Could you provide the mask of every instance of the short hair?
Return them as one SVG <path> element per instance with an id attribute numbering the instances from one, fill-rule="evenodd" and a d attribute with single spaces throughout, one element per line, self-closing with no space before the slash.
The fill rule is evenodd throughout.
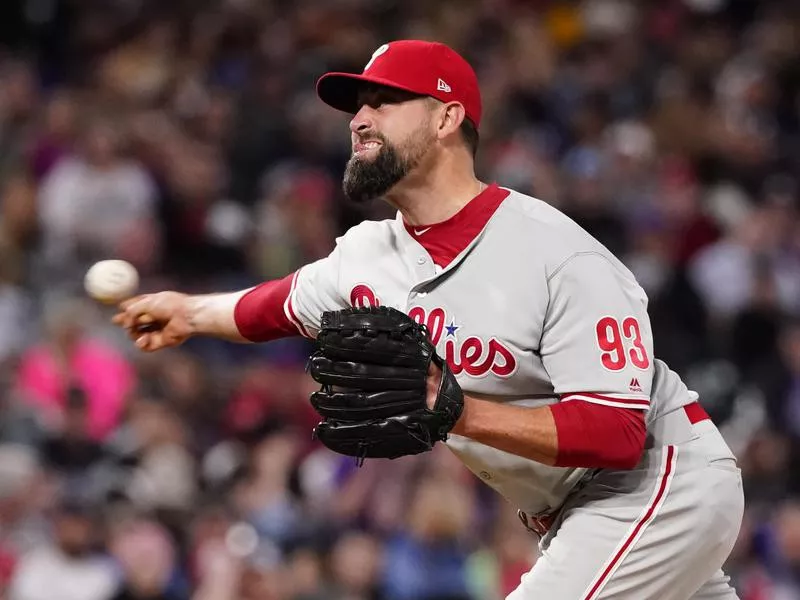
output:
<path id="1" fill-rule="evenodd" d="M 460 130 L 462 138 L 469 151 L 471 152 L 473 159 L 476 157 L 479 143 L 479 133 L 473 122 L 469 119 L 465 118 L 460 126 Z"/>
<path id="2" fill-rule="evenodd" d="M 479 134 L 477 129 L 474 124 L 469 118 L 465 117 L 459 129 L 461 134 L 462 140 L 474 159 L 475 159 L 477 153 L 479 142 Z M 442 101 L 429 96 L 427 98 L 432 108 L 442 105 Z"/>

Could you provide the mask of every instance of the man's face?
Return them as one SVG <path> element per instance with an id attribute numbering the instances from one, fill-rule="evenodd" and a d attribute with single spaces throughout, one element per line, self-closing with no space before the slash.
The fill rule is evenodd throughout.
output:
<path id="1" fill-rule="evenodd" d="M 56 534 L 57 542 L 62 551 L 66 554 L 73 557 L 78 557 L 82 556 L 89 551 L 92 541 L 92 521 L 84 515 L 67 513 L 58 516 L 56 520 Z"/>
<path id="2" fill-rule="evenodd" d="M 383 196 L 417 167 L 433 146 L 435 136 L 433 131 L 431 103 L 429 99 L 389 88 L 375 86 L 362 91 L 359 97 L 360 109 L 351 122 L 352 154 L 344 172 L 343 187 L 345 195 L 354 202 L 364 202 Z"/>

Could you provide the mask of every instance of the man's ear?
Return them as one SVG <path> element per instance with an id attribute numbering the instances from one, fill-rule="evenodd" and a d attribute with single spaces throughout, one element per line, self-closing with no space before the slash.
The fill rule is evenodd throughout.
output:
<path id="1" fill-rule="evenodd" d="M 437 139 L 443 139 L 458 131 L 466 116 L 463 105 L 457 102 L 451 102 L 442 105 L 440 109 L 437 125 Z"/>

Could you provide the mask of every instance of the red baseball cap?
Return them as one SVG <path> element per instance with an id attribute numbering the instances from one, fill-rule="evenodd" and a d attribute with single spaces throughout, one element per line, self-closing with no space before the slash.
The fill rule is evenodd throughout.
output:
<path id="1" fill-rule="evenodd" d="M 467 116 L 478 129 L 480 123 L 482 106 L 477 76 L 468 62 L 450 47 L 440 43 L 415 40 L 398 40 L 380 46 L 374 53 L 361 74 L 335 72 L 324 74 L 317 82 L 317 94 L 325 103 L 339 110 L 353 114 L 358 111 L 358 92 L 364 81 L 435 98 L 443 102 L 457 101 L 463 105 Z"/>

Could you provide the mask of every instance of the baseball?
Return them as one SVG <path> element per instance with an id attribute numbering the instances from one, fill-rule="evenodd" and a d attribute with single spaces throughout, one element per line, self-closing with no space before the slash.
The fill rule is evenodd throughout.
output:
<path id="1" fill-rule="evenodd" d="M 139 276 L 135 267 L 127 261 L 121 260 L 105 260 L 95 263 L 87 272 L 84 279 L 84 287 L 89 296 L 98 301 L 107 304 L 115 304 L 133 296 L 138 288 L 139 284 Z"/>

